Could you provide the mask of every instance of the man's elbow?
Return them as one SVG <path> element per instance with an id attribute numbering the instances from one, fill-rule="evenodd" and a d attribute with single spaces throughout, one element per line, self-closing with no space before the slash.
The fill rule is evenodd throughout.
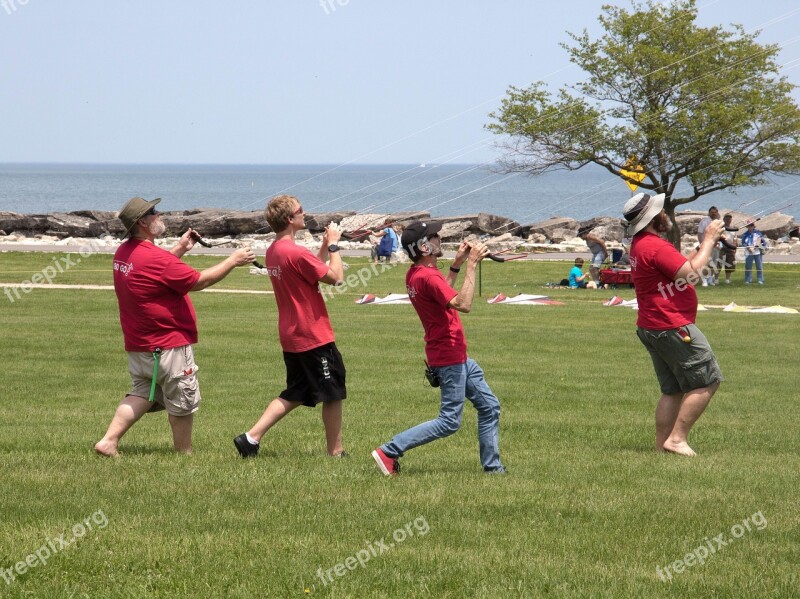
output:
<path id="1" fill-rule="evenodd" d="M 331 285 L 336 286 L 340 286 L 344 285 L 344 277 L 331 276 L 329 275 L 322 278 L 319 282 L 323 284 Z"/>
<path id="2" fill-rule="evenodd" d="M 466 305 L 454 300 L 454 301 L 449 304 L 449 308 L 450 307 L 462 313 L 469 313 L 471 309 L 471 305 Z"/>

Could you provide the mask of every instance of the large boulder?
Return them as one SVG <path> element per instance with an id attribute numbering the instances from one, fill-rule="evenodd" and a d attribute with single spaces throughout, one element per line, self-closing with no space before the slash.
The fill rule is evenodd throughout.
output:
<path id="1" fill-rule="evenodd" d="M 350 239 L 354 237 L 360 240 L 366 240 L 365 231 L 370 230 L 376 231 L 384 228 L 384 224 L 390 216 L 384 214 L 358 214 L 351 212 L 339 220 L 338 225 L 345 233 L 344 238 Z M 312 230 L 309 226 L 309 230 Z"/>
<path id="2" fill-rule="evenodd" d="M 423 221 L 431 218 L 430 212 L 426 211 L 417 211 L 413 212 L 409 211 L 407 212 L 398 212 L 388 215 L 392 221 L 406 226 L 412 222 L 419 220 Z"/>
<path id="3" fill-rule="evenodd" d="M 614 241 L 621 242 L 625 234 L 625 229 L 620 218 L 608 217 L 596 217 L 589 220 L 580 222 L 580 228 L 589 228 L 594 235 L 606 241 Z"/>
<path id="4" fill-rule="evenodd" d="M 444 221 L 443 226 L 439 233 L 439 236 L 442 241 L 449 242 L 460 242 L 468 236 L 474 224 L 472 220 L 460 219 Z"/>
<path id="5" fill-rule="evenodd" d="M 228 229 L 230 235 L 237 235 L 259 233 L 267 233 L 272 231 L 271 226 L 266 222 L 263 210 L 242 212 L 244 211 L 239 211 L 233 212 L 225 219 Z"/>
<path id="6" fill-rule="evenodd" d="M 45 223 L 48 234 L 57 236 L 61 238 L 66 237 L 87 237 L 91 236 L 91 225 L 97 222 L 93 219 L 78 215 L 57 212 L 46 215 Z"/>
<path id="7" fill-rule="evenodd" d="M 560 239 L 573 238 L 576 234 L 579 227 L 579 223 L 576 219 L 565 217 L 553 217 L 544 221 L 528 225 L 528 236 L 539 234 L 551 240 L 555 237 Z"/>
<path id="8" fill-rule="evenodd" d="M 47 215 L 27 214 L 20 214 L 12 212 L 6 212 L 0 211 L 0 228 L 9 232 L 43 233 L 47 228 L 46 223 Z"/>
<path id="9" fill-rule="evenodd" d="M 314 233 L 322 232 L 331 222 L 342 223 L 344 219 L 355 216 L 357 212 L 351 211 L 343 211 L 341 212 L 309 213 L 305 215 L 305 224 L 308 230 Z M 369 215 L 375 217 L 381 215 Z M 350 229 L 344 229 L 349 231 Z"/>
<path id="10" fill-rule="evenodd" d="M 767 215 L 756 222 L 756 227 L 767 237 L 773 240 L 782 238 L 788 235 L 790 230 L 794 227 L 794 217 L 779 213 Z"/>
<path id="11" fill-rule="evenodd" d="M 680 228 L 682 235 L 690 235 L 696 238 L 698 226 L 700 221 L 707 216 L 707 212 L 699 211 L 690 211 L 689 210 L 676 213 L 675 218 L 676 222 Z M 736 220 L 734 216 L 734 222 Z"/>
<path id="12" fill-rule="evenodd" d="M 231 211 L 216 209 L 209 209 L 201 211 L 186 211 L 166 212 L 162 214 L 162 219 L 167 228 L 166 235 L 179 236 L 186 232 L 187 228 L 192 228 L 204 237 L 229 235 L 229 228 L 225 220 L 231 216 Z"/>
<path id="13" fill-rule="evenodd" d="M 476 225 L 479 232 L 484 234 L 488 234 L 494 236 L 509 233 L 513 235 L 518 235 L 521 225 L 517 222 L 509 218 L 487 213 L 479 213 L 476 220 Z"/>
<path id="14" fill-rule="evenodd" d="M 118 212 L 107 211 L 87 210 L 71 211 L 69 214 L 90 219 L 87 237 L 99 237 L 105 235 L 112 235 L 121 236 L 124 232 L 124 228 L 116 213 Z"/>

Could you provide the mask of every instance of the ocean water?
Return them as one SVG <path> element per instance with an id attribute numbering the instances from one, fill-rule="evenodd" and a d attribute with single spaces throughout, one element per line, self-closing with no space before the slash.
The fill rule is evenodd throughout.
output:
<path id="1" fill-rule="evenodd" d="M 90 209 L 117 211 L 130 196 L 161 197 L 164 211 L 208 207 L 236 210 L 261 210 L 269 198 L 281 192 L 298 196 L 307 212 L 348 210 L 373 213 L 425 210 L 437 217 L 488 212 L 512 218 L 524 224 L 537 222 L 557 215 L 583 220 L 596 216 L 621 216 L 622 207 L 631 193 L 622 180 L 595 166 L 572 172 L 558 171 L 535 177 L 501 174 L 486 165 L 174 165 L 0 164 L 0 211 L 36 213 Z M 686 206 L 691 209 L 706 210 L 710 205 L 739 210 L 752 214 L 765 214 L 783 206 L 782 212 L 800 217 L 800 177 L 779 177 L 766 186 L 714 193 Z"/>

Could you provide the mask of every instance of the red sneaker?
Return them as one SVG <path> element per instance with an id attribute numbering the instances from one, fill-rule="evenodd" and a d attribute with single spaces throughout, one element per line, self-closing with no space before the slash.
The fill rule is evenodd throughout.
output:
<path id="1" fill-rule="evenodd" d="M 399 464 L 397 459 L 388 456 L 379 448 L 378 448 L 372 452 L 372 456 L 382 473 L 387 476 L 396 476 L 400 469 Z"/>

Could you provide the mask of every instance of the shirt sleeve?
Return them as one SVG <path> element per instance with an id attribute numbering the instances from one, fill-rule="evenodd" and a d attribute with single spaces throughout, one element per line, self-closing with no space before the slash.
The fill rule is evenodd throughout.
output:
<path id="1" fill-rule="evenodd" d="M 297 260 L 297 265 L 300 275 L 310 284 L 314 284 L 318 282 L 328 273 L 329 267 L 310 251 L 306 249 L 299 254 Z"/>
<path id="2" fill-rule="evenodd" d="M 164 261 L 164 269 L 162 273 L 162 280 L 168 287 L 177 293 L 183 295 L 187 294 L 195 285 L 200 277 L 200 272 L 191 267 L 180 259 L 169 252 L 165 252 Z"/>
<path id="3" fill-rule="evenodd" d="M 432 276 L 426 277 L 425 282 L 426 291 L 431 299 L 437 304 L 446 307 L 452 299 L 458 295 L 458 292 L 449 285 L 441 274 L 438 276 Z"/>
<path id="4" fill-rule="evenodd" d="M 679 269 L 686 263 L 687 259 L 670 243 L 665 241 L 662 248 L 658 248 L 654 255 L 653 264 L 659 271 L 667 277 L 673 280 Z"/>

